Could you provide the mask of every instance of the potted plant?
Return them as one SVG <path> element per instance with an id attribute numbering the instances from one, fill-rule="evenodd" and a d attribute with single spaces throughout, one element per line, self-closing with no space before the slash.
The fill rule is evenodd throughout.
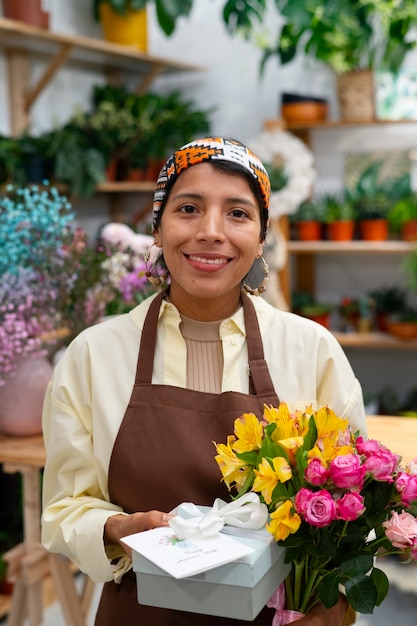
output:
<path id="1" fill-rule="evenodd" d="M 67 185 L 69 194 L 80 198 L 87 198 L 93 195 L 97 185 L 105 180 L 106 159 L 101 151 L 79 127 L 70 121 L 54 132 L 52 147 L 53 159 L 53 175 L 55 182 Z"/>
<path id="2" fill-rule="evenodd" d="M 355 212 L 352 204 L 349 198 L 345 198 L 342 193 L 325 193 L 317 199 L 322 208 L 324 222 L 327 224 L 327 231 L 328 239 L 335 241 L 349 241 L 353 239 L 355 224 Z"/>
<path id="3" fill-rule="evenodd" d="M 290 216 L 290 221 L 294 224 L 296 233 L 297 239 L 301 241 L 314 241 L 322 239 L 322 224 L 321 205 L 309 200 L 307 200 L 299 205 L 295 213 Z"/>
<path id="4" fill-rule="evenodd" d="M 400 233 L 403 240 L 408 241 L 417 241 L 417 192 L 410 192 L 410 193 L 398 200 L 391 208 L 388 214 L 388 220 L 391 228 L 394 233 Z"/>
<path id="5" fill-rule="evenodd" d="M 53 139 L 54 135 L 53 131 L 48 131 L 35 136 L 29 132 L 25 132 L 17 138 L 19 154 L 19 162 L 15 168 L 14 177 L 14 181 L 22 185 L 33 183 L 40 184 L 51 179 L 53 171 Z"/>
<path id="6" fill-rule="evenodd" d="M 107 156 L 113 155 L 119 162 L 118 174 L 119 178 L 155 180 L 163 163 L 170 152 L 178 146 L 192 140 L 195 136 L 208 133 L 210 126 L 209 120 L 210 110 L 197 109 L 192 101 L 185 100 L 180 92 L 176 91 L 163 95 L 153 93 L 141 94 L 130 93 L 124 87 L 95 87 L 93 98 L 95 109 L 92 113 L 85 115 L 82 125 L 98 135 L 94 142 L 98 146 L 108 143 Z"/>
<path id="7" fill-rule="evenodd" d="M 382 332 L 387 332 L 387 317 L 392 314 L 396 314 L 405 310 L 407 305 L 407 295 L 405 289 L 396 285 L 382 286 L 369 292 L 369 296 L 373 304 L 375 315 L 376 329 Z"/>
<path id="8" fill-rule="evenodd" d="M 376 69 L 386 69 L 395 73 L 400 68 L 407 52 L 415 47 L 416 43 L 417 6 L 414 0 L 401 0 L 393 10 L 392 0 L 381 0 L 377 2 L 364 2 L 360 0 L 352 0 L 348 2 L 334 2 L 334 0 L 315 0 L 311 2 L 299 2 L 299 0 L 276 0 L 276 7 L 285 22 L 279 34 L 276 45 L 266 49 L 263 56 L 262 67 L 271 56 L 278 55 L 282 65 L 292 61 L 299 51 L 326 63 L 337 75 L 342 118 L 347 119 L 370 119 L 374 117 L 372 72 Z M 355 76 L 360 81 L 357 89 L 353 82 Z"/>
<path id="9" fill-rule="evenodd" d="M 409 173 L 395 177 L 382 177 L 383 160 L 378 160 L 370 163 L 360 175 L 353 190 L 347 193 L 350 197 L 358 221 L 362 239 L 379 241 L 387 239 L 389 227 L 388 216 L 395 199 L 403 194 L 405 190 L 409 189 Z"/>
<path id="10" fill-rule="evenodd" d="M 133 46 L 143 51 L 147 51 L 147 17 L 146 6 L 150 0 L 94 0 L 93 5 L 94 18 L 102 23 L 104 36 L 109 41 L 123 45 Z M 188 16 L 192 6 L 192 0 L 155 0 L 158 23 L 166 35 L 170 35 L 174 30 L 177 19 L 181 16 Z"/>
<path id="11" fill-rule="evenodd" d="M 310 319 L 322 325 L 328 329 L 330 328 L 330 317 L 333 307 L 330 305 L 324 303 L 320 303 L 316 301 L 313 295 L 307 292 L 294 292 L 292 295 L 292 310 L 297 314 Z"/>
<path id="12" fill-rule="evenodd" d="M 388 316 L 387 323 L 387 332 L 392 335 L 400 339 L 407 340 L 417 338 L 417 309 L 411 307 L 406 309 L 402 312 Z"/>

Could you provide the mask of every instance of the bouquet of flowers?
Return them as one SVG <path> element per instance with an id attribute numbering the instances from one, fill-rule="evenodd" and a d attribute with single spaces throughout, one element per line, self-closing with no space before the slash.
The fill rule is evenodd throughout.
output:
<path id="1" fill-rule="evenodd" d="M 280 616 L 288 610 L 305 614 L 320 602 L 328 609 L 337 603 L 341 588 L 345 592 L 349 606 L 361 613 L 369 613 L 385 599 L 390 584 L 384 572 L 375 566 L 374 556 L 400 553 L 417 560 L 417 459 L 403 469 L 400 457 L 375 440 L 370 440 L 350 431 L 347 420 L 339 418 L 328 406 L 315 411 L 310 408 L 291 414 L 287 405 L 282 402 L 279 407 L 265 407 L 262 421 L 253 414 L 245 414 L 235 421 L 233 435 L 229 435 L 226 443 L 216 443 L 216 459 L 227 487 L 236 491 L 238 497 L 250 490 L 257 492 L 269 511 L 268 529 L 280 545 L 286 547 L 286 561 L 292 564 L 292 570 L 272 602 Z"/>
<path id="2" fill-rule="evenodd" d="M 154 241 L 153 237 L 148 235 L 134 232 L 127 224 L 111 222 L 104 226 L 100 233 L 100 245 L 106 252 L 106 258 L 103 262 L 102 266 L 107 275 L 108 282 L 113 292 L 113 296 L 106 305 L 106 315 L 125 313 L 156 291 L 154 287 L 149 281 L 146 274 L 147 269 L 144 257 L 147 249 L 151 247 Z"/>
<path id="3" fill-rule="evenodd" d="M 0 240 L 2 244 L 2 253 L 0 259 L 0 386 L 4 386 L 9 376 L 13 376 L 22 357 L 35 357 L 45 354 L 46 337 L 54 328 L 56 324 L 55 295 L 47 278 L 49 261 L 62 241 L 62 234 L 72 220 L 74 215 L 66 198 L 60 195 L 55 188 L 32 186 L 18 188 L 10 185 L 5 188 L 5 195 L 0 198 Z"/>

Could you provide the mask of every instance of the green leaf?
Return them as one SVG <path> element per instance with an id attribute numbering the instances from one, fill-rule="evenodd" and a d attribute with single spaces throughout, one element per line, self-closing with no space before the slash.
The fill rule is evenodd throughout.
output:
<path id="1" fill-rule="evenodd" d="M 223 19 L 229 31 L 232 32 L 240 28 L 250 30 L 256 21 L 261 22 L 265 12 L 266 4 L 266 0 L 227 0 L 227 1 L 223 9 Z"/>
<path id="2" fill-rule="evenodd" d="M 381 570 L 377 568 L 374 568 L 371 574 L 371 577 L 375 585 L 377 592 L 377 596 L 376 605 L 379 606 L 387 596 L 389 589 L 389 581 L 385 573 Z"/>
<path id="3" fill-rule="evenodd" d="M 156 7 L 156 11 L 158 22 L 165 34 L 169 36 L 174 31 L 177 19 L 181 16 L 188 16 L 192 7 L 193 1 L 191 0 L 155 0 Z"/>
<path id="4" fill-rule="evenodd" d="M 348 602 L 354 610 L 364 614 L 371 614 L 377 602 L 377 590 L 373 581 L 369 576 L 356 576 L 344 582 L 345 591 Z"/>
<path id="5" fill-rule="evenodd" d="M 330 572 L 325 576 L 324 576 L 319 584 L 318 589 L 319 596 L 321 601 L 327 609 L 333 606 L 338 602 L 339 596 L 339 586 L 340 578 L 338 574 L 334 572 Z"/>
<path id="6" fill-rule="evenodd" d="M 340 566 L 341 572 L 344 576 L 349 577 L 354 577 L 362 574 L 364 575 L 371 571 L 373 567 L 373 557 L 368 554 L 362 554 L 353 557 L 342 562 Z"/>
<path id="7" fill-rule="evenodd" d="M 310 417 L 309 423 L 309 427 L 304 439 L 303 449 L 307 451 L 311 450 L 313 447 L 317 439 L 317 427 L 314 419 Z"/>
<path id="8" fill-rule="evenodd" d="M 328 528 L 324 527 L 322 530 L 321 536 L 320 547 L 322 551 L 326 556 L 335 557 L 338 553 L 338 548 L 335 541 L 335 538 Z"/>
<path id="9" fill-rule="evenodd" d="M 248 452 L 236 453 L 237 458 L 238 458 L 248 465 L 252 466 L 256 466 L 257 464 L 258 456 L 258 452 L 254 451 L 250 451 Z"/>

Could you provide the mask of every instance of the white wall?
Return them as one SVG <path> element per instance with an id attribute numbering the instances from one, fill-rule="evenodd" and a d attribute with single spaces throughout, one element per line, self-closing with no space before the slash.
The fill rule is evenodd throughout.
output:
<path id="1" fill-rule="evenodd" d="M 301 60 L 281 68 L 276 60 L 270 60 L 262 79 L 259 75 L 260 53 L 253 44 L 229 36 L 220 17 L 224 0 L 196 1 L 190 19 L 181 21 L 174 35 L 167 39 L 159 29 L 151 9 L 149 17 L 149 53 L 204 66 L 206 71 L 160 79 L 153 86 L 162 91 L 181 88 L 199 107 L 216 109 L 212 116 L 212 132 L 235 137 L 249 143 L 262 131 L 264 120 L 279 117 L 280 94 L 284 91 L 293 91 L 329 98 L 330 118 L 337 118 L 338 111 L 332 73 L 313 61 Z M 317 188 L 336 189 L 342 186 L 344 154 L 352 150 L 395 149 L 417 148 L 417 125 L 315 131 L 312 136 L 318 174 Z M 397 259 L 370 257 L 358 259 L 342 256 L 331 258 L 326 256 L 318 262 L 318 297 L 336 302 L 341 295 L 362 295 L 374 285 L 402 281 Z M 88 106 L 92 84 L 104 79 L 100 75 L 65 69 L 60 71 L 33 107 L 33 127 L 35 131 L 66 120 L 76 105 Z M 417 355 L 399 352 L 384 354 L 361 350 L 349 352 L 349 356 L 365 387 L 377 388 L 381 381 L 391 381 L 401 393 L 413 386 Z M 91 3 L 84 0 L 53 0 L 51 29 L 57 31 L 101 37 L 100 27 L 92 20 Z M 92 229 L 103 220 L 107 202 L 100 198 L 79 205 L 79 220 Z M 4 56 L 0 52 L 0 133 L 9 131 L 6 66 Z M 273 34 L 277 29 L 277 18 L 272 12 L 266 23 Z M 416 56 L 409 59 L 408 65 L 415 63 Z M 34 75 L 39 72 L 40 66 L 35 64 Z"/>

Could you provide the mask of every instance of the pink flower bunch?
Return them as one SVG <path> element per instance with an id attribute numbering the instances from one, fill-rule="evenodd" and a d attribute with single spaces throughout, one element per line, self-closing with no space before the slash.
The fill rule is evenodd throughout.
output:
<path id="1" fill-rule="evenodd" d="M 21 270 L 17 275 L 3 274 L 0 286 L 0 386 L 4 386 L 10 376 L 14 375 L 20 359 L 45 354 L 46 334 L 52 330 L 54 323 L 53 295 L 41 289 L 36 289 L 39 276 L 31 271 Z"/>
<path id="2" fill-rule="evenodd" d="M 107 252 L 107 257 L 102 266 L 107 275 L 108 282 L 113 292 L 113 296 L 106 306 L 106 314 L 118 314 L 126 312 L 153 293 L 155 289 L 148 280 L 146 274 L 147 269 L 144 259 L 145 253 L 153 244 L 153 237 L 133 231 L 128 225 L 111 222 L 104 226 L 100 233 L 101 244 Z"/>

